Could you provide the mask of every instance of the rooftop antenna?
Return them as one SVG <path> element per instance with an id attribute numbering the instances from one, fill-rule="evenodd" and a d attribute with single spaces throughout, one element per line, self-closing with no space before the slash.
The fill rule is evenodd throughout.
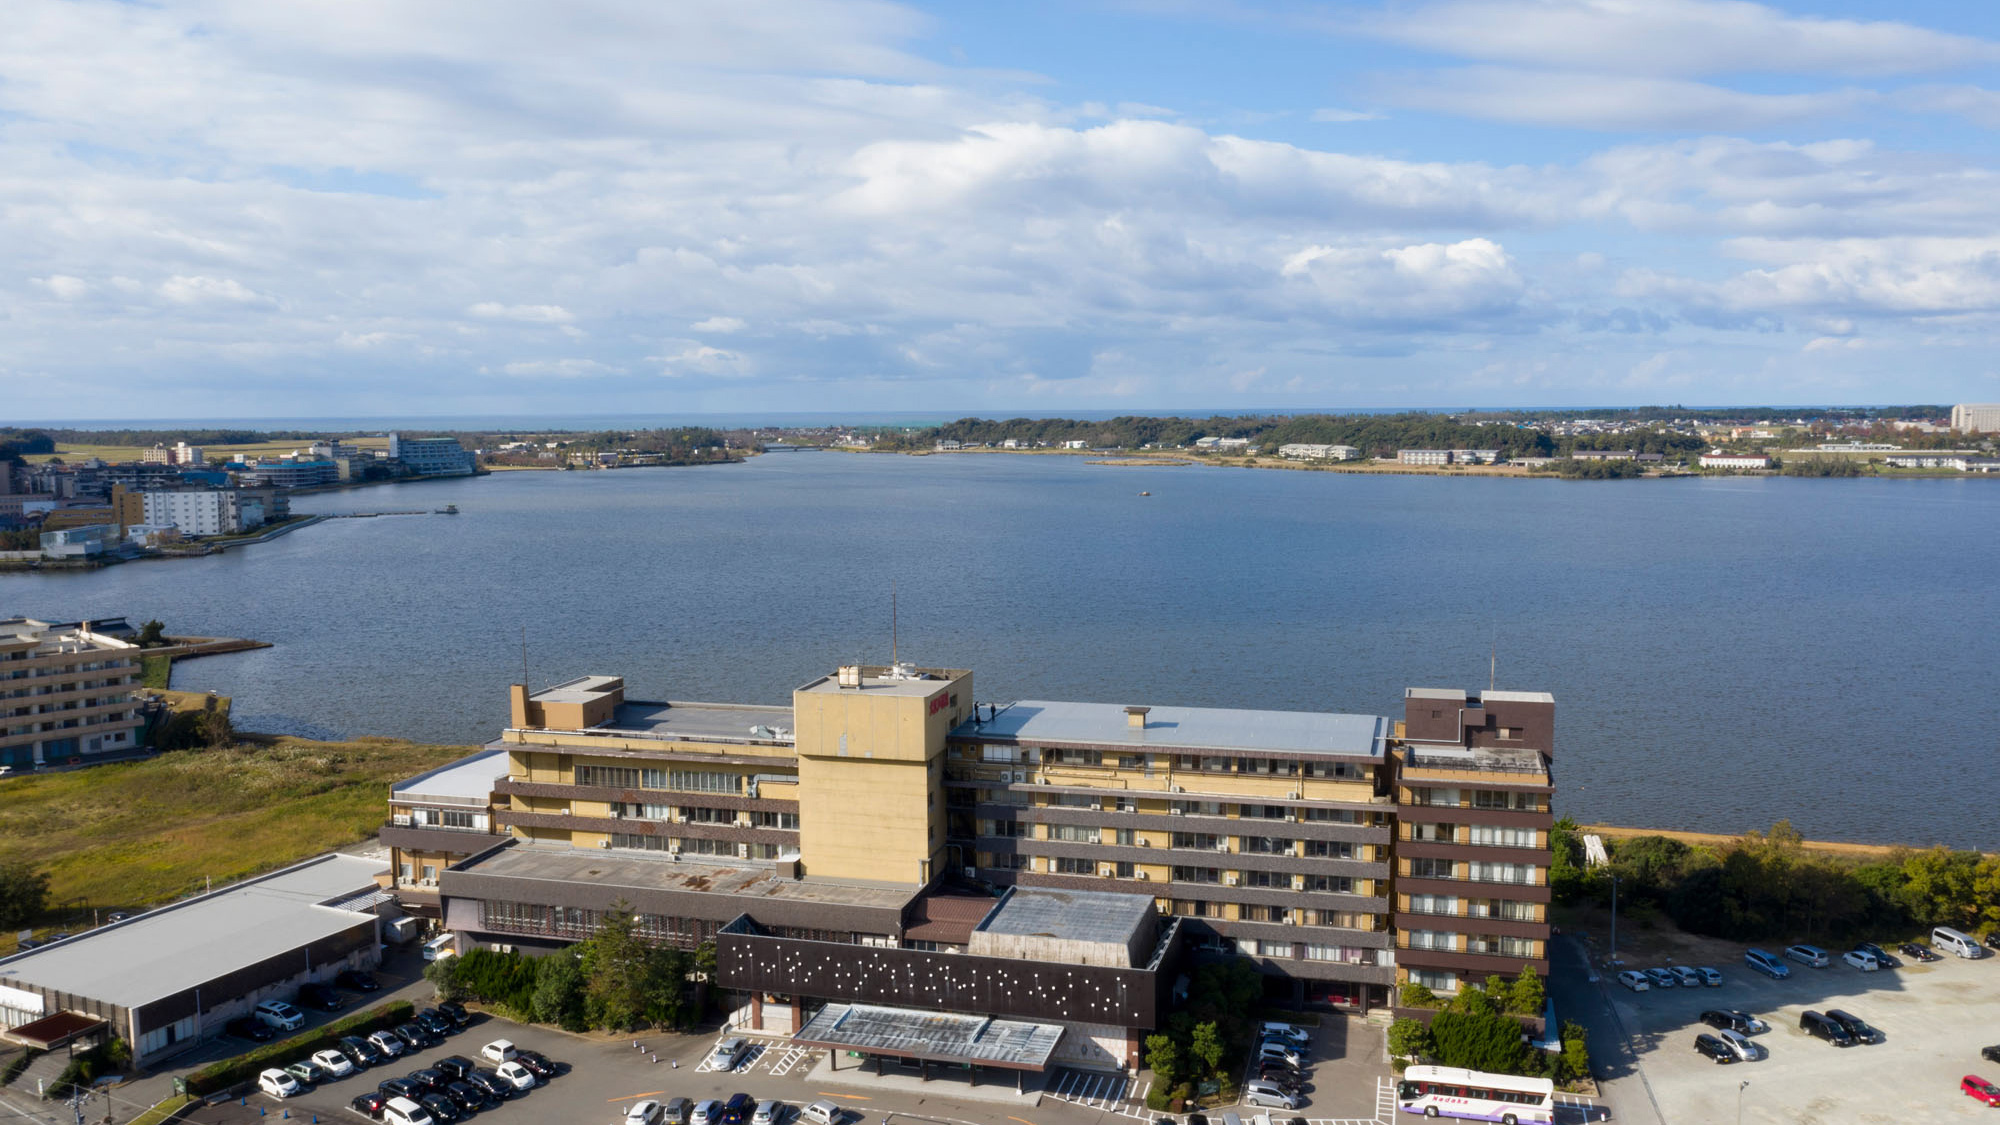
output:
<path id="1" fill-rule="evenodd" d="M 523 671 L 522 686 L 526 689 L 530 687 L 529 679 L 528 654 L 525 625 L 521 625 L 521 650 Z"/>
<path id="2" fill-rule="evenodd" d="M 1489 692 L 1494 691 L 1497 684 L 1497 626 L 1492 635 L 1490 654 L 1489 681 Z"/>
<path id="3" fill-rule="evenodd" d="M 896 580 L 892 579 L 892 668 L 899 666 L 898 619 L 898 600 Z"/>

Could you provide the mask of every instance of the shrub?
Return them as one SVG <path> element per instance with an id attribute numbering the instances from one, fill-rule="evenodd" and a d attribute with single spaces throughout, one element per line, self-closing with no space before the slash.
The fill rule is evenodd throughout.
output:
<path id="1" fill-rule="evenodd" d="M 187 1076 L 187 1086 L 190 1094 L 207 1095 L 248 1080 L 267 1067 L 289 1063 L 315 1051 L 333 1046 L 341 1037 L 364 1034 L 407 1022 L 415 1012 L 415 1006 L 407 1001 L 394 1001 L 370 1010 L 340 1019 L 291 1037 L 263 1045 L 236 1057 L 210 1064 Z"/>
<path id="2" fill-rule="evenodd" d="M 115 1038 L 106 1043 L 75 1055 L 59 1074 L 43 1096 L 52 1099 L 68 1098 L 75 1088 L 91 1088 L 99 1077 L 114 1072 L 131 1062 L 130 1050 L 123 1040 Z"/>
<path id="3" fill-rule="evenodd" d="M 1407 1018 L 1394 1020 L 1389 1029 L 1387 1039 L 1389 1052 L 1397 1057 L 1418 1058 L 1433 1054 L 1435 1047 L 1429 1026 L 1418 1020 Z"/>
<path id="4" fill-rule="evenodd" d="M 10 1085 L 17 1080 L 31 1062 L 43 1052 L 35 1048 L 27 1048 L 23 1053 L 10 1061 L 4 1069 L 0 1071 L 0 1086 Z"/>
<path id="5" fill-rule="evenodd" d="M 1431 1029 L 1436 1058 L 1441 1065 L 1498 1073 L 1522 1073 L 1528 1050 L 1520 1024 L 1504 1014 L 1443 1011 L 1433 1018 Z"/>
<path id="6" fill-rule="evenodd" d="M 1404 983 L 1400 990 L 1401 1006 L 1413 1008 L 1436 1008 L 1441 1006 L 1441 1000 L 1425 985 L 1413 981 Z"/>

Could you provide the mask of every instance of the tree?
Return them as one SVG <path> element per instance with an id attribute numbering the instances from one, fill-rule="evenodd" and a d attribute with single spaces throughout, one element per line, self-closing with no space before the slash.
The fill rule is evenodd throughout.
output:
<path id="1" fill-rule="evenodd" d="M 459 978 L 458 969 L 461 958 L 454 956 L 435 960 L 426 965 L 423 971 L 424 978 L 432 984 L 438 1001 L 456 1000 L 466 995 L 467 990 Z"/>
<path id="2" fill-rule="evenodd" d="M 584 978 L 576 955 L 571 950 L 563 950 L 541 958 L 536 967 L 536 983 L 532 998 L 531 1010 L 536 1021 L 555 1024 L 573 1032 L 586 1029 L 584 1006 Z"/>
<path id="3" fill-rule="evenodd" d="M 1179 1049 L 1171 1037 L 1165 1034 L 1155 1034 L 1146 1038 L 1145 1043 L 1147 1064 L 1155 1074 L 1155 1087 L 1172 1087 L 1181 1077 L 1181 1061 Z"/>
<path id="4" fill-rule="evenodd" d="M 1461 989 L 1448 1010 L 1467 1015 L 1482 1016 L 1494 1015 L 1498 1012 L 1493 997 L 1485 990 L 1479 987 L 1467 985 Z"/>
<path id="5" fill-rule="evenodd" d="M 1435 1046 L 1430 1027 L 1421 1021 L 1409 1018 L 1399 1018 L 1392 1023 L 1388 1033 L 1388 1047 L 1391 1054 L 1398 1057 L 1416 1059 L 1435 1054 Z"/>
<path id="6" fill-rule="evenodd" d="M 142 648 L 162 647 L 168 644 L 163 634 L 164 624 L 155 618 L 144 623 L 135 639 L 137 644 Z"/>
<path id="7" fill-rule="evenodd" d="M 1561 1055 L 1561 1070 L 1565 1078 L 1572 1081 L 1587 1077 L 1590 1071 L 1587 1043 L 1587 1031 L 1583 1026 L 1572 1021 L 1563 1021 L 1560 1027 Z"/>
<path id="8" fill-rule="evenodd" d="M 1198 1064 L 1203 1075 L 1214 1075 L 1220 1071 L 1227 1051 L 1226 1043 L 1217 1025 L 1212 1022 L 1197 1024 L 1190 1037 L 1188 1053 L 1193 1061 Z"/>
<path id="9" fill-rule="evenodd" d="M 1435 1046 L 1435 1056 L 1441 1065 L 1498 1073 L 1520 1073 L 1525 1064 L 1528 1048 L 1520 1025 L 1510 1017 L 1489 1012 L 1477 1013 L 1447 1010 L 1439 1013 L 1432 1019 L 1431 1030 Z"/>
<path id="10" fill-rule="evenodd" d="M 211 706 L 202 712 L 197 723 L 198 735 L 204 745 L 211 749 L 223 749 L 233 746 L 236 740 L 229 710 L 215 705 L 211 699 Z"/>
<path id="11" fill-rule="evenodd" d="M 649 1000 L 648 948 L 637 932 L 636 919 L 622 898 L 605 914 L 597 933 L 581 945 L 587 1016 L 591 1024 L 614 1030 L 630 1030 L 641 1023 Z"/>
<path id="12" fill-rule="evenodd" d="M 1975 888 L 1979 864 L 1978 853 L 1952 851 L 1940 846 L 1911 854 L 1904 862 L 1903 901 L 1914 918 L 1928 925 L 1971 926 L 1980 912 Z"/>
<path id="13" fill-rule="evenodd" d="M 1586 864 L 1583 846 L 1577 825 L 1572 818 L 1565 816 L 1553 823 L 1549 833 L 1550 852 L 1549 883 L 1553 899 L 1560 904 L 1571 904 L 1581 899 L 1593 880 Z"/>
<path id="14" fill-rule="evenodd" d="M 0 867 L 0 928 L 10 929 L 25 928 L 37 920 L 46 909 L 50 877 L 46 872 L 38 872 L 25 862 L 16 861 Z"/>
<path id="15" fill-rule="evenodd" d="M 1440 1006 L 1440 1000 L 1432 990 L 1419 982 L 1409 981 L 1400 986 L 1400 1000 L 1402 1006 L 1412 1008 L 1434 1008 Z"/>
<path id="16" fill-rule="evenodd" d="M 1506 1007 L 1508 1011 L 1528 1015 L 1538 1015 L 1543 1011 L 1546 997 L 1544 985 L 1532 966 L 1524 966 L 1509 987 Z"/>

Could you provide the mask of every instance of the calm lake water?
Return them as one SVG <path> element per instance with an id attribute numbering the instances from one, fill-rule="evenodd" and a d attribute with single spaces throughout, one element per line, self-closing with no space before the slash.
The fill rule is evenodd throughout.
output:
<path id="1" fill-rule="evenodd" d="M 2000 490 L 1993 481 L 1701 480 L 1584 483 L 1088 465 L 1081 458 L 984 455 L 909 457 L 801 452 L 725 467 L 499 475 L 301 498 L 301 512 L 460 507 L 463 515 L 338 520 L 216 558 L 126 565 L 86 574 L 0 576 L 0 611 L 50 618 L 159 617 L 172 630 L 269 639 L 276 648 L 182 664 L 175 686 L 234 695 L 243 727 L 326 736 L 377 734 L 473 744 L 505 722 L 505 685 L 521 675 L 523 626 L 536 684 L 593 672 L 623 674 L 637 697 L 785 703 L 792 688 L 848 660 L 888 658 L 892 579 L 900 592 L 901 651 L 906 660 L 974 669 L 979 697 L 1398 713 L 1406 685 L 1483 688 L 1497 647 L 1499 687 L 1556 693 L 1559 807 L 1581 819 L 1732 833 L 1788 816 L 1812 837 L 1995 847 L 2000 637 L 1994 626 Z"/>

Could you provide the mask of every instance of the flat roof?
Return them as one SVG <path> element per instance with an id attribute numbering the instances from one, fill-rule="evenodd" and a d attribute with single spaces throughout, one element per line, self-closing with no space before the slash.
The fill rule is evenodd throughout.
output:
<path id="1" fill-rule="evenodd" d="M 390 800 L 446 800 L 484 804 L 489 800 L 496 781 L 507 776 L 507 759 L 505 750 L 486 749 L 399 783 L 392 788 Z"/>
<path id="2" fill-rule="evenodd" d="M 792 741 L 793 709 L 788 706 L 718 704 L 713 703 L 628 701 L 617 706 L 612 719 L 588 730 L 669 739 L 682 737 L 747 741 Z"/>
<path id="3" fill-rule="evenodd" d="M 1553 693 L 1533 691 L 1488 690 L 1480 695 L 1483 700 L 1544 703 L 1554 704 Z"/>
<path id="4" fill-rule="evenodd" d="M 29 984 L 131 1009 L 158 1000 L 344 932 L 372 915 L 327 905 L 377 889 L 376 876 L 387 870 L 382 860 L 330 853 L 263 877 L 141 914 L 32 951 L 0 960 L 0 982 Z"/>
<path id="5" fill-rule="evenodd" d="M 975 929 L 986 933 L 1026 936 L 1044 936 L 1058 939 L 1125 946 L 1137 929 L 1148 921 L 1156 909 L 1152 896 L 1016 886 Z"/>
<path id="6" fill-rule="evenodd" d="M 771 868 L 676 859 L 667 854 L 589 848 L 518 841 L 454 865 L 449 871 L 499 877 L 579 882 L 641 890 L 697 892 L 753 899 L 844 905 L 899 910 L 917 893 L 911 888 L 780 878 Z"/>
<path id="7" fill-rule="evenodd" d="M 1410 764 L 1418 768 L 1446 769 L 1488 772 L 1520 772 L 1546 774 L 1546 762 L 1539 751 L 1507 748 L 1468 748 L 1454 744 L 1434 744 L 1413 741 L 1409 746 Z"/>
<path id="8" fill-rule="evenodd" d="M 1414 687 L 1406 689 L 1406 698 L 1465 700 L 1469 695 L 1464 689 Z"/>
<path id="9" fill-rule="evenodd" d="M 792 1037 L 797 1043 L 908 1058 L 989 1065 L 1022 1070 L 1044 1070 L 1064 1032 L 1063 1026 L 861 1004 L 829 1003 Z"/>
<path id="10" fill-rule="evenodd" d="M 861 691 L 866 693 L 926 697 L 951 682 L 962 679 L 970 674 L 967 670 L 918 667 L 902 664 L 893 675 L 891 666 L 861 666 L 860 688 L 840 686 L 838 674 L 821 677 L 797 689 L 802 692 L 835 694 L 844 691 Z"/>
<path id="11" fill-rule="evenodd" d="M 1391 728 L 1390 720 L 1381 716 L 1332 713 L 1177 707 L 1150 707 L 1143 729 L 1130 726 L 1125 705 L 1027 700 L 1000 706 L 997 715 L 985 721 L 971 720 L 954 729 L 951 737 L 1033 743 L 1063 742 L 1123 745 L 1161 749 L 1218 749 L 1382 758 Z"/>
<path id="12" fill-rule="evenodd" d="M 537 702 L 570 703 L 586 703 L 623 687 L 622 677 L 605 675 L 587 675 L 531 693 L 530 699 Z"/>

